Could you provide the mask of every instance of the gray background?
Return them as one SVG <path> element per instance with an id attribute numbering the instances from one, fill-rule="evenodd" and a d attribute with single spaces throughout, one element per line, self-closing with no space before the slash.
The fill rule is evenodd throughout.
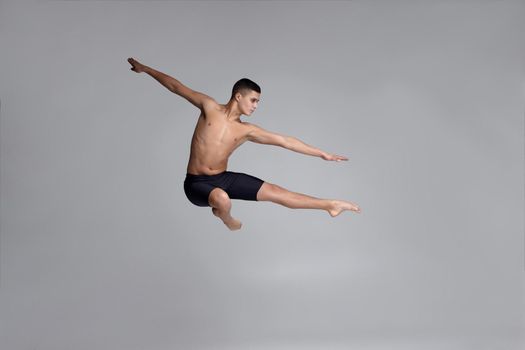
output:
<path id="1" fill-rule="evenodd" d="M 523 1 L 199 2 L 1 2 L 0 7 L 1 189 L 1 314 L 0 347 L 4 349 L 449 349 L 522 349 L 525 343 L 524 222 L 524 119 L 525 5 Z M 146 75 L 131 73 L 126 58 L 132 56 L 179 79 L 189 86 L 226 103 L 233 83 L 244 75 L 258 82 L 263 90 L 260 106 L 250 121 L 275 132 L 292 135 L 324 150 L 349 156 L 350 162 L 334 163 L 269 146 L 246 144 L 231 157 L 230 170 L 247 172 L 296 191 L 356 201 L 364 208 L 360 216 L 345 213 L 334 220 L 322 211 L 291 210 L 269 203 L 234 201 L 233 214 L 244 222 L 243 231 L 231 233 L 206 209 L 190 205 L 182 190 L 191 136 L 199 111 Z"/>

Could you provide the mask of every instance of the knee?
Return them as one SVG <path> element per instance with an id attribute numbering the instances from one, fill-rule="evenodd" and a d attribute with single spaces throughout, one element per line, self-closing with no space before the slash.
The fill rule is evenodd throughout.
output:
<path id="1" fill-rule="evenodd" d="M 283 188 L 277 185 L 270 183 L 265 182 L 259 191 L 257 195 L 258 200 L 261 201 L 266 201 L 275 199 L 283 190 Z"/>
<path id="2" fill-rule="evenodd" d="M 231 200 L 228 195 L 225 191 L 219 188 L 216 188 L 210 193 L 209 198 L 209 202 L 210 206 L 217 208 L 223 209 L 228 208 L 231 204 Z"/>
<path id="3" fill-rule="evenodd" d="M 276 194 L 283 192 L 284 189 L 281 187 L 275 184 L 268 183 L 267 185 L 268 185 L 267 189 L 269 193 Z"/>

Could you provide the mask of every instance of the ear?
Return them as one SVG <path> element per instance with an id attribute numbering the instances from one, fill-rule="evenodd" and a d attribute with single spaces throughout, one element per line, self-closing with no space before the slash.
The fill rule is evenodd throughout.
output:
<path id="1" fill-rule="evenodd" d="M 243 95 L 239 92 L 238 91 L 235 95 L 235 99 L 238 103 L 239 102 L 242 96 Z"/>

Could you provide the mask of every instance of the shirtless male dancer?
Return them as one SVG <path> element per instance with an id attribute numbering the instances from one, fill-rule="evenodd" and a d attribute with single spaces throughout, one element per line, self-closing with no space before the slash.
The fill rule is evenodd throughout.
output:
<path id="1" fill-rule="evenodd" d="M 186 99 L 201 111 L 191 142 L 191 149 L 184 186 L 185 195 L 195 205 L 203 207 L 211 207 L 214 215 L 221 219 L 230 230 L 241 229 L 242 223 L 230 215 L 231 199 L 237 199 L 257 201 L 270 201 L 290 208 L 317 209 L 326 210 L 333 218 L 345 210 L 360 212 L 360 208 L 355 204 L 347 201 L 317 198 L 289 191 L 279 186 L 269 183 L 250 175 L 227 171 L 228 159 L 235 149 L 246 141 L 279 146 L 297 152 L 331 161 L 347 161 L 346 157 L 328 153 L 306 144 L 296 138 L 267 131 L 256 125 L 239 120 L 241 115 L 250 116 L 257 108 L 261 91 L 259 86 L 251 80 L 244 78 L 235 83 L 230 100 L 225 104 L 220 104 L 205 94 L 192 90 L 174 78 L 145 65 L 130 57 L 128 61 L 132 66 L 131 70 L 137 73 L 145 72 L 156 80 L 170 91 Z"/>

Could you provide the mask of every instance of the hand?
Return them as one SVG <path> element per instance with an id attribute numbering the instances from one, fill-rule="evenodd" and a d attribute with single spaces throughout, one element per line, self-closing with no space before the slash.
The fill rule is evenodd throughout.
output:
<path id="1" fill-rule="evenodd" d="M 325 160 L 330 161 L 338 161 L 336 162 L 343 161 L 348 161 L 348 158 L 347 158 L 343 156 L 336 155 L 327 153 L 323 153 L 321 157 Z"/>
<path id="2" fill-rule="evenodd" d="M 131 70 L 137 72 L 135 73 L 140 73 L 144 71 L 144 69 L 146 66 L 144 65 L 132 58 L 128 58 L 128 60 L 127 60 L 132 66 Z"/>

